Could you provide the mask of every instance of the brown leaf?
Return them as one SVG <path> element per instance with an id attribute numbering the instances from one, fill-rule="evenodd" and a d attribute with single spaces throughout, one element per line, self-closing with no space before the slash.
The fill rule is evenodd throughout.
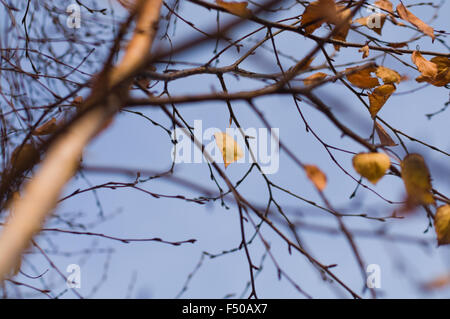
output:
<path id="1" fill-rule="evenodd" d="M 416 51 L 414 51 L 411 57 L 413 63 L 417 66 L 423 77 L 431 78 L 433 79 L 437 76 L 438 70 L 438 68 L 436 64 L 427 60 L 422 56 L 420 52 Z"/>
<path id="2" fill-rule="evenodd" d="M 40 136 L 44 135 L 48 135 L 53 133 L 58 129 L 58 125 L 56 120 L 57 119 L 53 117 L 52 119 L 43 124 L 37 128 L 32 132 L 32 135 Z"/>
<path id="3" fill-rule="evenodd" d="M 37 150 L 32 143 L 27 143 L 22 146 L 20 145 L 13 150 L 11 157 L 11 163 L 14 169 L 18 171 L 24 171 L 27 167 L 28 162 L 38 156 L 39 154 Z"/>
<path id="4" fill-rule="evenodd" d="M 435 37 L 434 30 L 434 29 L 421 20 L 413 14 L 401 3 L 396 8 L 397 12 L 402 19 L 409 22 L 415 26 L 422 32 L 427 35 L 431 37 L 434 42 Z"/>
<path id="5" fill-rule="evenodd" d="M 401 78 L 400 74 L 395 71 L 390 69 L 383 66 L 379 66 L 376 71 L 376 75 L 380 78 L 382 79 L 385 84 L 390 84 L 399 83 L 401 82 Z"/>
<path id="6" fill-rule="evenodd" d="M 434 219 L 435 229 L 437 236 L 438 241 L 438 245 L 445 245 L 450 244 L 450 206 L 448 203 L 447 205 L 441 206 L 438 208 Z"/>
<path id="7" fill-rule="evenodd" d="M 395 146 L 397 145 L 390 136 L 378 122 L 375 122 L 375 129 L 379 137 L 380 141 L 381 144 L 385 146 Z"/>
<path id="8" fill-rule="evenodd" d="M 245 2 L 240 2 L 234 1 L 228 2 L 220 0 L 216 0 L 217 5 L 218 5 L 233 14 L 245 18 L 252 16 L 252 11 L 247 8 L 248 4 L 248 2 L 244 1 Z"/>
<path id="9" fill-rule="evenodd" d="M 435 86 L 440 87 L 444 86 L 449 83 L 450 83 L 450 59 L 443 57 L 433 57 L 430 62 L 435 64 L 437 67 L 437 73 L 435 77 L 431 77 L 422 75 L 417 78 L 416 79 L 417 82 L 427 82 Z"/>
<path id="10" fill-rule="evenodd" d="M 327 184 L 327 178 L 325 174 L 315 165 L 305 165 L 304 168 L 306 172 L 307 176 L 316 187 L 318 190 L 323 191 L 325 188 Z"/>
<path id="11" fill-rule="evenodd" d="M 366 45 L 359 49 L 358 52 L 362 52 L 363 54 L 362 58 L 364 59 L 368 57 L 369 55 L 370 49 L 368 45 L 366 43 Z"/>
<path id="12" fill-rule="evenodd" d="M 371 76 L 370 72 L 371 73 L 376 71 L 376 67 L 367 67 L 363 69 L 355 72 L 351 74 L 347 75 L 347 79 L 354 85 L 360 88 L 364 89 L 368 89 L 373 88 L 379 85 L 379 82 L 377 78 Z M 351 68 L 347 68 L 345 71 L 348 73 L 358 68 L 359 67 L 355 67 Z"/>
<path id="13" fill-rule="evenodd" d="M 423 288 L 426 290 L 433 290 L 445 288 L 450 285 L 450 273 L 442 275 L 441 275 L 427 283 L 423 284 Z"/>
<path id="14" fill-rule="evenodd" d="M 303 81 L 305 85 L 305 86 L 309 86 L 321 81 L 322 80 L 327 77 L 327 74 L 322 72 L 318 72 L 314 74 L 309 76 L 305 79 Z"/>
<path id="15" fill-rule="evenodd" d="M 304 27 L 306 34 L 311 34 L 324 23 L 329 21 L 331 16 L 336 15 L 336 6 L 334 0 L 317 0 L 309 4 L 302 15 L 301 23 L 301 27 Z"/>
<path id="16" fill-rule="evenodd" d="M 356 155 L 352 159 L 354 169 L 362 176 L 368 179 L 371 183 L 375 184 L 383 177 L 390 166 L 390 161 L 389 156 L 383 153 L 360 153 Z"/>
<path id="17" fill-rule="evenodd" d="M 393 43 L 388 43 L 388 46 L 394 48 L 401 48 L 406 46 L 409 44 L 406 42 L 391 42 Z"/>
<path id="18" fill-rule="evenodd" d="M 395 90 L 396 90 L 395 85 L 391 84 L 386 84 L 376 88 L 369 96 L 370 105 L 369 110 L 372 117 L 373 118 L 375 118 L 380 109 L 381 109 Z"/>
<path id="19" fill-rule="evenodd" d="M 408 196 L 409 202 L 416 204 L 434 204 L 435 202 L 431 192 L 432 187 L 431 184 L 431 179 L 428 168 L 422 156 L 418 154 L 408 154 L 401 163 L 401 174 Z"/>

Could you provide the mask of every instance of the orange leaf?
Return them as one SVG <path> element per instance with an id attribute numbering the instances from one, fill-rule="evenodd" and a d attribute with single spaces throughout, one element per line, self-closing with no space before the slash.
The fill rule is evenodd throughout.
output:
<path id="1" fill-rule="evenodd" d="M 309 76 L 305 79 L 303 81 L 306 86 L 309 86 L 314 84 L 327 77 L 327 74 L 322 72 L 318 72 L 314 74 L 310 76 Z"/>
<path id="2" fill-rule="evenodd" d="M 310 180 L 315 185 L 318 190 L 323 191 L 325 188 L 327 184 L 327 178 L 325 174 L 315 165 L 305 165 L 304 168 L 306 172 L 307 176 Z"/>
<path id="3" fill-rule="evenodd" d="M 248 2 L 238 2 L 234 1 L 230 2 L 226 2 L 221 0 L 216 0 L 217 5 L 218 5 L 233 14 L 245 18 L 252 16 L 252 12 L 247 8 L 248 4 Z"/>
<path id="4" fill-rule="evenodd" d="M 379 66 L 376 71 L 376 75 L 380 78 L 382 79 L 385 84 L 390 84 L 399 83 L 401 82 L 401 78 L 400 74 L 395 71 L 385 67 L 381 66 Z"/>
<path id="5" fill-rule="evenodd" d="M 396 146 L 397 144 L 395 143 L 391 137 L 378 122 L 375 122 L 375 129 L 379 137 L 380 141 L 381 144 L 385 146 Z"/>
<path id="6" fill-rule="evenodd" d="M 386 84 L 376 88 L 369 96 L 370 106 L 369 110 L 372 117 L 373 118 L 375 118 L 380 109 L 381 109 L 395 90 L 395 85 L 391 84 Z"/>
<path id="7" fill-rule="evenodd" d="M 422 32 L 427 35 L 431 37 L 434 42 L 435 37 L 434 33 L 434 29 L 421 20 L 413 14 L 401 3 L 396 8 L 397 12 L 402 19 L 409 22 L 415 26 Z"/>
<path id="8" fill-rule="evenodd" d="M 359 49 L 358 52 L 362 52 L 363 54 L 362 58 L 364 59 L 368 57 L 369 55 L 370 49 L 368 45 L 366 43 L 366 45 Z"/>
<path id="9" fill-rule="evenodd" d="M 414 51 L 411 57 L 412 60 L 424 77 L 434 78 L 436 77 L 438 72 L 438 68 L 436 64 L 427 60 L 422 56 L 420 52 L 416 51 Z"/>
<path id="10" fill-rule="evenodd" d="M 438 208 L 435 216 L 434 223 L 439 245 L 445 245 L 450 244 L 450 205 L 447 204 Z"/>
<path id="11" fill-rule="evenodd" d="M 354 85 L 360 88 L 364 89 L 368 89 L 373 88 L 379 85 L 379 82 L 377 78 L 373 77 L 371 77 L 370 73 L 376 71 L 376 67 L 368 67 L 361 70 L 355 72 L 351 74 L 347 75 L 347 79 Z M 359 67 L 355 67 L 351 68 L 348 68 L 345 70 L 348 74 Z"/>

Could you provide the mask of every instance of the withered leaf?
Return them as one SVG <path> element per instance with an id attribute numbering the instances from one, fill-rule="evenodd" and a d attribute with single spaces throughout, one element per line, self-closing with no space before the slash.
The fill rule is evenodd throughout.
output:
<path id="1" fill-rule="evenodd" d="M 411 58 L 413 62 L 417 67 L 420 72 L 421 72 L 423 77 L 432 78 L 434 79 L 437 75 L 438 71 L 438 66 L 434 63 L 429 61 L 422 56 L 420 52 L 416 51 L 414 51 L 411 57 Z"/>
<path id="2" fill-rule="evenodd" d="M 390 84 L 399 83 L 401 82 L 401 78 L 400 74 L 393 70 L 383 66 L 379 66 L 376 71 L 376 75 L 380 78 L 382 79 L 385 84 Z"/>
<path id="3" fill-rule="evenodd" d="M 371 73 L 376 71 L 376 67 L 372 66 L 371 67 L 367 67 L 363 69 L 352 73 L 347 75 L 347 79 L 354 85 L 360 88 L 364 89 L 368 89 L 373 88 L 379 85 L 379 82 L 377 78 L 371 76 Z M 348 74 L 354 70 L 359 68 L 358 67 L 354 67 L 352 68 L 348 68 L 345 70 Z"/>
<path id="4" fill-rule="evenodd" d="M 375 129 L 379 137 L 380 141 L 381 144 L 385 146 L 395 146 L 397 145 L 383 127 L 377 122 L 375 122 Z"/>
<path id="5" fill-rule="evenodd" d="M 419 154 L 410 154 L 405 157 L 401 163 L 401 175 L 410 201 L 416 204 L 434 204 L 435 201 L 431 192 L 432 187 L 431 184 L 431 179 L 428 168 L 423 157 Z"/>
<path id="6" fill-rule="evenodd" d="M 240 2 L 234 1 L 228 2 L 220 0 L 216 0 L 217 5 L 218 5 L 231 13 L 239 16 L 245 18 L 252 16 L 252 12 L 246 7 L 248 6 L 248 2 L 244 1 L 245 2 Z"/>
<path id="7" fill-rule="evenodd" d="M 363 53 L 362 58 L 364 59 L 368 57 L 370 52 L 370 49 L 368 45 L 366 43 L 366 45 L 359 49 L 358 52 L 362 52 Z"/>
<path id="8" fill-rule="evenodd" d="M 392 94 L 396 89 L 395 85 L 391 84 L 384 84 L 379 87 L 375 88 L 373 92 L 369 95 L 369 99 L 370 105 L 369 110 L 372 117 L 373 118 L 375 118 L 380 109 L 382 108 Z"/>

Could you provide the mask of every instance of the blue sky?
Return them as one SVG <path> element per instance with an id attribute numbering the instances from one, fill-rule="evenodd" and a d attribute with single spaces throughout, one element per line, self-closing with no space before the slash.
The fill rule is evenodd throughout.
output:
<path id="1" fill-rule="evenodd" d="M 197 264 L 203 251 L 216 254 L 236 247 L 240 244 L 239 218 L 235 205 L 226 210 L 219 202 L 200 205 L 175 199 L 157 199 L 132 189 L 101 190 L 97 191 L 103 211 L 108 218 L 89 230 L 114 236 L 128 238 L 160 237 L 171 242 L 195 238 L 198 242 L 174 247 L 156 242 L 124 244 L 89 236 L 43 234 L 37 239 L 44 248 L 75 252 L 86 248 L 114 250 L 111 255 L 102 251 L 85 257 L 50 255 L 61 270 L 73 263 L 81 265 L 81 295 L 102 298 L 172 298 L 176 296 Z M 428 223 L 423 210 L 413 216 L 384 223 L 356 217 L 344 218 L 346 224 L 350 229 L 377 230 L 383 227 L 391 233 L 402 234 L 431 241 L 428 247 L 382 239 L 355 237 L 366 264 L 380 264 L 382 288 L 377 291 L 380 297 L 403 298 L 428 297 L 449 298 L 450 289 L 424 295 L 418 285 L 450 270 L 450 252 L 448 247 L 436 248 L 434 230 L 424 233 Z M 280 138 L 303 162 L 318 165 L 326 174 L 329 180 L 325 193 L 335 207 L 347 213 L 368 213 L 375 216 L 389 216 L 393 209 L 372 192 L 360 188 L 355 198 L 348 199 L 357 185 L 333 163 L 323 147 L 305 129 L 290 96 L 273 96 L 254 100 L 256 104 L 262 110 L 272 126 L 280 129 Z M 163 171 L 170 167 L 172 145 L 166 132 L 132 113 L 120 113 L 109 129 L 88 147 L 82 161 L 87 167 L 104 165 Z M 380 113 L 392 126 L 449 152 L 448 110 L 428 121 L 425 114 L 439 110 L 448 99 L 448 89 L 428 87 L 411 94 L 393 95 Z M 249 279 L 247 262 L 244 250 L 213 259 L 205 258 L 182 297 L 189 298 L 222 298 L 228 295 L 241 296 Z M 360 272 L 347 241 L 341 236 L 321 233 L 307 228 L 299 229 L 300 236 L 314 256 L 325 264 L 338 264 L 333 270 L 341 279 L 358 293 L 362 293 L 363 283 Z M 285 244 L 268 227 L 262 227 L 262 235 L 271 244 L 273 254 L 280 265 L 302 288 L 315 298 L 350 297 L 347 293 L 334 284 L 326 283 L 304 257 L 294 253 L 290 255 Z M 369 114 L 349 91 L 338 82 L 320 87 L 315 93 L 329 103 L 336 115 L 365 138 L 371 134 L 372 126 Z M 204 127 L 226 128 L 229 120 L 226 104 L 221 101 L 179 105 L 180 112 L 189 123 L 201 118 Z M 322 202 L 303 172 L 282 152 L 279 172 L 270 176 L 277 183 L 308 199 Z M 303 297 L 284 279 L 279 282 L 273 262 L 267 256 L 256 282 L 258 296 L 266 298 L 296 298 Z M 273 194 L 294 220 L 315 225 L 337 227 L 336 220 L 324 212 L 277 191 Z M 327 143 L 356 152 L 365 151 L 348 138 L 343 138 L 330 122 L 308 105 L 300 103 L 308 122 Z M 429 164 L 434 186 L 446 195 L 450 192 L 448 157 L 408 141 L 407 146 L 423 155 Z M 62 202 L 55 213 L 63 216 L 79 212 L 76 222 L 91 223 L 99 219 L 99 209 L 91 191 Z M 220 90 L 220 84 L 214 75 L 200 75 L 169 83 L 171 95 Z M 300 60 L 312 46 L 312 42 L 295 34 L 286 33 L 276 38 L 276 45 L 286 54 Z M 175 167 L 175 175 L 215 190 L 206 164 L 180 164 Z M 267 189 L 262 178 L 254 171 L 239 189 L 249 200 L 262 206 L 266 205 Z M 183 2 L 179 12 L 203 30 L 214 25 L 216 14 Z M 271 51 L 260 50 L 240 66 L 260 72 L 279 72 Z M 196 191 L 161 179 L 147 182 L 142 187 L 156 193 L 175 195 L 198 196 Z M 402 180 L 387 175 L 373 189 L 392 201 L 402 200 L 404 195 Z M 421 86 L 413 80 L 420 74 L 389 56 L 382 63 L 411 78 L 398 86 L 397 92 L 405 92 Z M 264 126 L 243 101 L 237 101 L 231 104 L 243 128 Z M 213 56 L 214 43 L 209 43 L 173 59 L 201 63 Z M 397 42 L 409 39 L 415 32 L 396 27 L 387 21 L 383 31 L 383 40 Z M 224 75 L 229 91 L 248 90 L 262 86 L 261 82 Z M 28 255 L 25 260 L 23 271 L 35 275 L 30 263 L 40 272 L 49 267 L 40 255 Z M 130 177 L 85 173 L 86 178 L 94 185 L 112 181 L 133 181 Z M 167 126 L 171 123 L 161 111 L 151 107 L 132 108 Z M 362 58 L 355 48 L 342 48 L 336 57 L 338 64 Z M 232 164 L 225 170 L 232 181 L 236 182 L 248 170 L 248 164 Z M 194 34 L 193 30 L 178 20 L 172 41 L 176 43 Z M 417 42 L 421 50 L 449 52 L 444 46 L 426 37 Z M 450 5 L 447 1 L 440 11 L 440 17 L 430 24 L 437 30 L 448 30 L 448 19 L 443 12 L 448 12 Z M 256 239 L 250 247 L 252 257 L 258 266 L 264 254 L 264 246 Z M 358 177 L 351 164 L 351 155 L 335 151 L 336 158 L 353 176 Z M 88 187 L 84 179 L 78 176 L 66 187 L 65 193 Z M 66 288 L 52 268 L 46 275 L 55 285 L 55 293 Z M 411 10 L 426 21 L 432 17 L 434 11 L 420 6 Z M 231 50 L 220 59 L 219 65 L 227 65 L 241 55 Z M 351 31 L 347 40 L 360 43 L 364 38 Z M 280 18 L 301 13 L 296 8 L 279 14 Z M 233 33 L 234 38 L 254 29 L 253 25 Z M 294 62 L 282 58 L 283 65 L 286 70 Z M 318 65 L 324 62 L 320 55 L 312 64 Z M 264 31 L 257 34 L 254 39 L 265 37 Z M 62 297 L 73 298 L 74 294 L 67 292 Z M 410 64 L 410 56 L 399 57 Z M 254 43 L 246 40 L 245 49 Z M 394 148 L 399 154 L 403 155 L 401 148 Z M 333 48 L 327 45 L 327 52 L 333 52 Z"/>

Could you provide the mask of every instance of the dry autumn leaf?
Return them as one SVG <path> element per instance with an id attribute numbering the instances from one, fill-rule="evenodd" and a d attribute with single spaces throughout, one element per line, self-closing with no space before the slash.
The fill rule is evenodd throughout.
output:
<path id="1" fill-rule="evenodd" d="M 395 146 L 397 145 L 393 140 L 391 137 L 378 122 L 375 122 L 375 129 L 379 137 L 380 141 L 380 143 L 384 146 Z"/>
<path id="2" fill-rule="evenodd" d="M 325 188 L 327 184 L 327 178 L 325 174 L 315 165 L 305 165 L 304 168 L 309 179 L 315 186 L 318 190 L 323 191 Z"/>
<path id="3" fill-rule="evenodd" d="M 440 87 L 444 86 L 449 83 L 450 83 L 450 60 L 449 58 L 441 57 L 435 57 L 430 60 L 430 62 L 435 64 L 437 68 L 437 73 L 435 77 L 430 77 L 422 75 L 417 78 L 416 79 L 417 82 L 427 82 L 435 86 Z"/>
<path id="4" fill-rule="evenodd" d="M 433 290 L 445 288 L 450 285 L 450 273 L 442 275 L 441 275 L 438 277 L 422 285 L 425 290 Z"/>
<path id="5" fill-rule="evenodd" d="M 387 101 L 392 94 L 396 89 L 395 85 L 391 84 L 384 84 L 374 89 L 374 90 L 369 96 L 369 100 L 370 104 L 369 111 L 373 119 L 374 118 L 375 118 L 377 114 Z"/>
<path id="6" fill-rule="evenodd" d="M 301 26 L 305 28 L 306 34 L 311 34 L 324 23 L 327 23 L 341 26 L 337 33 L 332 38 L 336 40 L 345 41 L 350 28 L 351 18 L 350 20 L 351 10 L 342 5 L 336 5 L 335 0 L 317 0 L 309 4 L 302 15 Z M 339 45 L 335 45 L 335 49 L 339 50 Z"/>
<path id="7" fill-rule="evenodd" d="M 383 66 L 379 66 L 376 71 L 376 75 L 383 80 L 384 84 L 390 84 L 399 83 L 401 82 L 401 78 L 400 74 L 393 70 L 385 67 Z"/>
<path id="8" fill-rule="evenodd" d="M 383 153 L 374 153 L 360 153 L 354 156 L 352 160 L 354 169 L 362 176 L 366 178 L 375 185 L 379 180 L 383 177 L 390 166 L 390 160 L 388 156 Z"/>
<path id="9" fill-rule="evenodd" d="M 432 62 L 429 61 L 422 56 L 420 52 L 416 51 L 414 51 L 411 57 L 412 61 L 416 65 L 418 69 L 422 74 L 422 76 L 429 78 L 434 78 L 436 77 L 438 72 L 438 68 L 436 64 Z"/>
<path id="10" fill-rule="evenodd" d="M 438 244 L 441 245 L 445 245 L 450 244 L 450 205 L 448 204 L 438 208 L 435 217 L 434 221 L 436 234 L 437 234 Z"/>
<path id="11" fill-rule="evenodd" d="M 367 67 L 361 70 L 354 72 L 353 71 L 359 67 L 348 68 L 344 71 L 348 73 L 353 72 L 353 73 L 347 75 L 347 79 L 354 85 L 360 88 L 364 89 L 368 89 L 373 88 L 377 86 L 379 86 L 379 82 L 377 78 L 371 76 L 371 73 L 376 71 L 376 67 L 372 66 L 371 67 Z"/>
<path id="12" fill-rule="evenodd" d="M 27 143 L 22 146 L 20 145 L 13 150 L 11 157 L 11 163 L 14 169 L 18 171 L 22 171 L 26 169 L 28 161 L 38 156 L 38 152 L 34 145 L 30 143 Z"/>
<path id="13" fill-rule="evenodd" d="M 248 2 L 238 2 L 234 1 L 228 2 L 220 0 L 216 0 L 216 4 L 223 8 L 231 13 L 241 17 L 246 18 L 250 17 L 253 13 L 246 7 L 248 6 Z"/>
<path id="14" fill-rule="evenodd" d="M 359 49 L 358 52 L 362 52 L 363 54 L 362 58 L 364 59 L 368 57 L 370 52 L 370 49 L 368 45 L 366 43 L 366 45 Z"/>
<path id="15" fill-rule="evenodd" d="M 378 34 L 381 35 L 382 33 L 382 29 L 384 25 L 386 18 L 387 15 L 382 13 L 376 13 L 378 14 L 373 14 L 369 16 L 360 18 L 354 21 L 372 30 Z"/>
<path id="16" fill-rule="evenodd" d="M 396 10 L 399 16 L 404 20 L 409 22 L 415 26 L 422 32 L 427 35 L 431 37 L 434 42 L 435 37 L 433 28 L 428 25 L 413 14 L 401 3 L 397 6 Z"/>
<path id="17" fill-rule="evenodd" d="M 32 132 L 32 134 L 37 136 L 48 135 L 53 133 L 57 130 L 58 126 L 56 119 L 57 118 L 52 118 L 52 119 L 43 124 L 37 128 Z"/>
<path id="18" fill-rule="evenodd" d="M 431 184 L 431 179 L 428 168 L 422 156 L 418 154 L 410 154 L 405 157 L 401 163 L 401 175 L 408 195 L 408 199 L 412 202 L 418 204 L 434 204 L 434 199 L 431 192 L 432 187 Z"/>
<path id="19" fill-rule="evenodd" d="M 244 156 L 244 152 L 234 138 L 227 134 L 222 132 L 216 132 L 214 135 L 218 147 L 222 154 L 225 166 L 225 168 L 230 164 L 238 160 Z"/>
<path id="20" fill-rule="evenodd" d="M 322 80 L 327 77 L 327 74 L 322 72 L 318 72 L 314 74 L 310 76 L 309 76 L 305 79 L 303 81 L 306 86 L 309 86 L 315 84 L 321 80 Z"/>

